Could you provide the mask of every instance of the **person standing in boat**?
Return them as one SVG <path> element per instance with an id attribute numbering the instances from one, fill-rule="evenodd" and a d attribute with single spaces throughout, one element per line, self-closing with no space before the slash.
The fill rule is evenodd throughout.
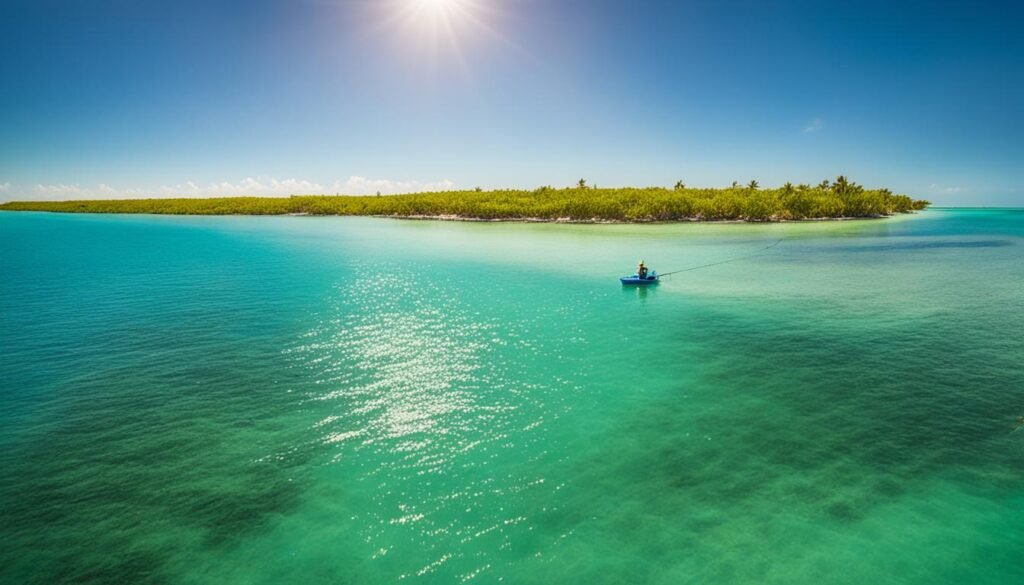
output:
<path id="1" fill-rule="evenodd" d="M 638 265 L 637 272 L 638 277 L 644 280 L 647 276 L 648 269 L 643 260 L 640 260 Z"/>

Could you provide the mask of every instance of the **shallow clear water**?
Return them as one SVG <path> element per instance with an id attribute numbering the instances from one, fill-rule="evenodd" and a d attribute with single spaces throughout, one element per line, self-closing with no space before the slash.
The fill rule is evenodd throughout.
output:
<path id="1" fill-rule="evenodd" d="M 1013 431 L 1024 404 L 1024 210 L 939 210 L 881 221 L 775 225 L 579 226 L 410 222 L 357 218 L 201 218 L 0 214 L 0 580 L 4 582 L 291 583 L 492 582 L 525 583 L 1024 583 L 1024 431 Z M 781 238 L 782 243 L 758 256 L 671 277 L 654 290 L 623 289 L 616 280 L 642 258 L 663 272 L 748 254 Z"/>

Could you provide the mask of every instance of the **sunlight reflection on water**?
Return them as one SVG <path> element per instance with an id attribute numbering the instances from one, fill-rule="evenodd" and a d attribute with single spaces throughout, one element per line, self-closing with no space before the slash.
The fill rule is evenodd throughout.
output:
<path id="1" fill-rule="evenodd" d="M 545 401 L 551 387 L 565 385 L 565 379 L 552 374 L 539 383 L 521 375 L 529 367 L 519 362 L 552 357 L 533 336 L 529 322 L 499 324 L 483 317 L 434 284 L 417 280 L 414 275 L 391 271 L 371 287 L 349 282 L 337 285 L 330 309 L 316 327 L 306 333 L 298 345 L 285 351 L 299 366 L 310 369 L 321 392 L 310 395 L 305 403 L 324 413 L 314 425 L 323 445 L 333 450 L 331 464 L 357 470 L 359 481 L 373 481 L 375 488 L 362 522 L 366 541 L 384 543 L 373 556 L 381 559 L 391 550 L 395 531 L 407 531 L 406 540 L 437 553 L 436 559 L 407 575 L 423 576 L 437 570 L 473 541 L 489 538 L 506 549 L 515 530 L 531 531 L 526 515 L 508 516 L 501 501 L 525 490 L 550 489 L 543 479 L 516 465 L 514 473 L 498 472 L 516 448 L 540 440 L 546 421 L 558 416 L 557 410 L 539 408 L 521 409 L 528 402 Z M 461 576 L 465 581 L 492 567 L 488 561 Z"/>

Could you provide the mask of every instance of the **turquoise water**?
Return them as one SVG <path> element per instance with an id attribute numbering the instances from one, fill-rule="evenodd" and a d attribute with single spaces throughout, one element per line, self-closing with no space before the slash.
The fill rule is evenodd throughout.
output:
<path id="1" fill-rule="evenodd" d="M 938 210 L 888 220 L 776 225 L 581 226 L 412 222 L 357 218 L 207 218 L 0 214 L 0 581 L 7 583 L 682 583 L 1024 583 L 1024 431 L 1013 431 L 1024 406 L 1024 210 Z M 622 289 L 616 279 L 642 258 L 663 272 L 748 254 L 781 238 L 782 243 L 758 256 L 671 277 L 654 290 Z"/>

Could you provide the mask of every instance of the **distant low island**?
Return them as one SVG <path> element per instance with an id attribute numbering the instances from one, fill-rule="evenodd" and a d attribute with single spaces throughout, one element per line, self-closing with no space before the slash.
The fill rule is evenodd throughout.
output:
<path id="1" fill-rule="evenodd" d="M 930 202 L 892 193 L 889 189 L 867 189 L 841 176 L 833 182 L 826 180 L 815 186 L 786 184 L 777 188 L 760 188 L 757 181 L 725 188 L 690 188 L 679 182 L 672 188 L 598 188 L 581 179 L 576 186 L 567 188 L 542 187 L 534 190 L 481 190 L 433 192 L 383 196 L 297 195 L 286 197 L 244 197 L 53 201 L 13 201 L 0 205 L 0 210 L 81 213 L 203 215 L 320 215 L 359 216 L 476 221 L 529 221 L 595 223 L 632 223 L 698 221 L 744 221 L 757 222 L 882 217 L 924 209 Z"/>

